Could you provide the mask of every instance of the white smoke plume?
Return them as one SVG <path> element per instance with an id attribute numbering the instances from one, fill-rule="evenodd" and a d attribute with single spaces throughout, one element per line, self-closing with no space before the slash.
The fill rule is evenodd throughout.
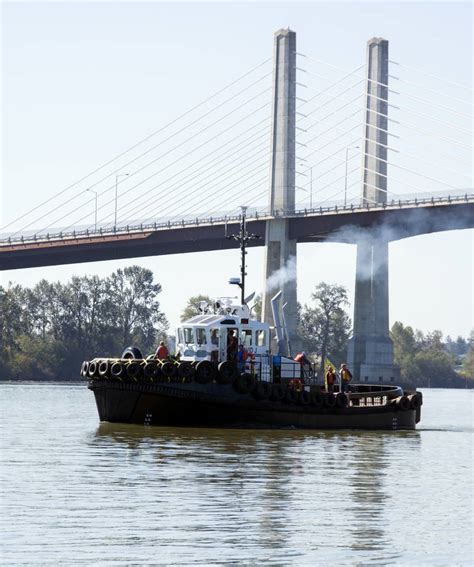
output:
<path id="1" fill-rule="evenodd" d="M 366 264 L 358 264 L 359 276 L 363 279 L 369 279 L 385 266 L 388 258 L 382 251 L 378 253 L 377 248 L 382 248 L 384 244 L 404 238 L 434 232 L 470 228 L 474 227 L 474 219 L 467 212 L 449 211 L 437 213 L 435 217 L 429 209 L 418 209 L 403 212 L 403 216 L 371 227 L 365 227 L 349 225 L 334 232 L 328 237 L 327 242 L 344 242 L 364 245 L 367 249 Z"/>
<path id="2" fill-rule="evenodd" d="M 271 274 L 266 282 L 266 291 L 270 292 L 273 290 L 281 288 L 284 284 L 290 281 L 295 281 L 297 277 L 297 271 L 296 256 L 291 256 L 285 265 Z"/>

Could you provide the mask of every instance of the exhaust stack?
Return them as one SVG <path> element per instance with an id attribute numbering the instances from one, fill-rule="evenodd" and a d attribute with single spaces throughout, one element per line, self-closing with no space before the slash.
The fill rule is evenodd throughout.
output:
<path id="1" fill-rule="evenodd" d="M 282 314 L 283 328 L 284 334 L 286 341 L 287 350 L 287 354 L 291 359 L 291 345 L 286 320 L 285 309 L 288 304 L 286 301 L 282 306 Z"/>
<path id="2" fill-rule="evenodd" d="M 280 317 L 279 304 L 282 294 L 281 290 L 272 298 L 271 302 L 272 312 L 275 326 L 276 336 L 278 347 L 278 352 L 280 355 L 284 354 L 285 347 L 284 336 L 284 332 Z"/>

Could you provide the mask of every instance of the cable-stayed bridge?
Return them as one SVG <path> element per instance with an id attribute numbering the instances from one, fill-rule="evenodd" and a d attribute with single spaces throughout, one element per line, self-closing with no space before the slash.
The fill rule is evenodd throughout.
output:
<path id="1" fill-rule="evenodd" d="M 388 241 L 413 235 L 473 226 L 472 139 L 472 90 L 390 59 L 387 40 L 375 38 L 368 42 L 365 62 L 349 70 L 296 50 L 296 33 L 283 29 L 275 34 L 275 56 L 264 60 L 240 77 L 103 164 L 0 228 L 0 269 L 7 269 L 228 248 L 235 244 L 224 238 L 225 229 L 238 221 L 242 205 L 246 206 L 251 230 L 264 238 L 254 244 L 266 246 L 266 277 L 296 257 L 296 243 L 329 239 L 358 243 L 358 273 L 366 273 L 365 264 L 373 266 L 368 288 L 363 277 L 357 279 L 352 361 L 357 373 L 365 372 L 362 361 L 368 351 L 378 352 L 378 371 L 385 375 L 384 364 L 393 367 L 388 337 Z M 289 306 L 289 326 L 296 329 L 296 282 L 285 284 L 283 294 Z M 269 291 L 264 300 L 264 317 L 269 318 Z M 382 340 L 367 344 L 369 334 Z"/>
<path id="2" fill-rule="evenodd" d="M 176 220 L 162 220 L 128 225 L 124 227 L 88 228 L 56 233 L 36 234 L 7 238 L 2 247 L 4 257 L 0 256 L 2 269 L 12 269 L 128 258 L 164 255 L 235 248 L 239 245 L 233 240 L 225 238 L 225 234 L 236 230 L 242 215 L 236 213 Z M 453 195 L 421 196 L 380 204 L 336 204 L 324 207 L 298 209 L 290 212 L 253 209 L 247 210 L 247 222 L 251 231 L 262 238 L 249 242 L 250 247 L 264 246 L 266 221 L 281 217 L 289 219 L 289 236 L 301 243 L 323 241 L 357 243 L 361 237 L 361 230 L 390 232 L 390 241 L 428 233 L 467 228 L 471 226 L 474 209 L 474 194 L 460 192 Z"/>

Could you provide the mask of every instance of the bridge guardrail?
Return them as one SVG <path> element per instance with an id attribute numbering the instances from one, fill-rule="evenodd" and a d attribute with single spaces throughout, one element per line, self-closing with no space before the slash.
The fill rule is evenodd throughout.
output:
<path id="1" fill-rule="evenodd" d="M 193 219 L 174 221 L 156 222 L 144 224 L 130 225 L 123 227 L 100 228 L 96 230 L 75 230 L 68 232 L 64 232 L 41 234 L 36 234 L 25 236 L 11 237 L 0 239 L 0 249 L 17 244 L 32 244 L 36 243 L 72 240 L 85 240 L 90 238 L 138 234 L 176 228 L 188 228 L 206 225 L 223 225 L 240 222 L 241 214 L 203 218 L 197 217 Z M 258 220 L 265 220 L 284 217 L 289 218 L 326 215 L 337 213 L 348 214 L 359 212 L 404 208 L 411 208 L 421 206 L 431 206 L 443 204 L 453 204 L 463 202 L 474 202 L 474 194 L 466 193 L 464 195 L 446 196 L 421 199 L 400 199 L 378 204 L 362 203 L 358 205 L 350 204 L 343 206 L 334 206 L 306 208 L 290 211 L 279 209 L 272 211 L 261 211 L 257 210 L 253 213 L 247 213 L 247 221 Z"/>

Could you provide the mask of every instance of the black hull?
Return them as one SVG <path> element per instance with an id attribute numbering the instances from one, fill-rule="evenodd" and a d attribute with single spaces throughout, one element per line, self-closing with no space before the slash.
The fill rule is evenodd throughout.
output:
<path id="1" fill-rule="evenodd" d="M 200 427 L 277 428 L 291 427 L 309 429 L 355 429 L 378 430 L 413 430 L 420 418 L 420 410 L 411 409 L 402 411 L 392 404 L 369 407 L 321 408 L 308 405 L 301 405 L 265 400 L 255 400 L 251 394 L 243 395 L 237 394 L 231 386 L 220 385 L 135 383 L 104 380 L 91 380 L 88 387 L 94 392 L 100 420 L 109 422 L 169 426 Z"/>

